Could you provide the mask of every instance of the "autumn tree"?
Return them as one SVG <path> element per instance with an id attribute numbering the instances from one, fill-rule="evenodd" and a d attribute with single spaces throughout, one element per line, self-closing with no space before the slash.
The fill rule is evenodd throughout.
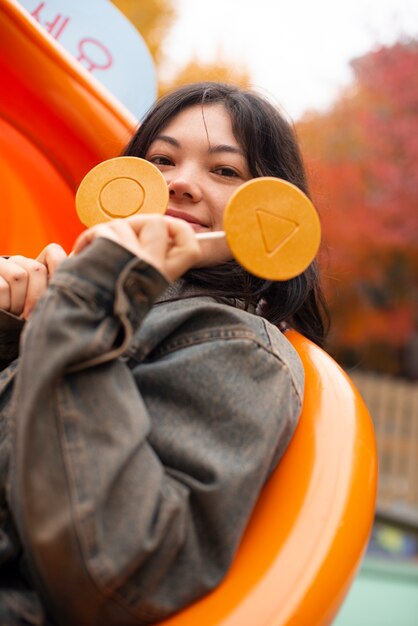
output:
<path id="1" fill-rule="evenodd" d="M 250 73 L 243 67 L 237 67 L 236 63 L 233 66 L 225 59 L 221 55 L 212 62 L 203 63 L 193 58 L 189 63 L 173 76 L 172 80 L 160 83 L 160 93 L 162 94 L 173 89 L 178 86 L 194 82 L 205 81 L 216 81 L 230 83 L 246 88 L 250 87 L 251 79 Z"/>
<path id="2" fill-rule="evenodd" d="M 418 218 L 418 183 L 416 174 L 418 163 L 418 76 L 416 69 L 418 62 L 418 42 L 412 41 L 378 49 L 352 62 L 354 81 L 328 112 L 321 114 L 310 113 L 301 120 L 298 127 L 308 165 L 314 199 L 322 215 L 325 244 L 323 265 L 333 309 L 334 327 L 332 346 L 337 356 L 349 362 L 394 373 L 409 373 L 405 367 L 405 357 L 414 341 L 417 318 Z"/>
<path id="3" fill-rule="evenodd" d="M 176 17 L 176 13 L 172 0 L 148 0 L 141 2 L 137 0 L 112 0 L 113 4 L 128 18 L 137 29 L 145 41 L 157 66 L 161 63 L 163 55 L 162 43 L 167 35 Z"/>
<path id="4" fill-rule="evenodd" d="M 144 39 L 152 55 L 157 68 L 157 75 L 160 76 L 160 71 L 165 61 L 163 49 L 164 41 L 176 17 L 175 3 L 170 0 L 148 0 L 144 3 L 137 0 L 112 0 L 113 4 L 119 8 L 138 30 Z M 250 83 L 250 75 L 245 66 L 238 66 L 230 63 L 220 53 L 212 62 L 201 62 L 196 58 L 192 59 L 183 67 L 173 72 L 169 79 L 162 81 L 159 77 L 159 95 L 187 83 L 210 80 L 232 83 L 244 87 L 248 87 Z"/>

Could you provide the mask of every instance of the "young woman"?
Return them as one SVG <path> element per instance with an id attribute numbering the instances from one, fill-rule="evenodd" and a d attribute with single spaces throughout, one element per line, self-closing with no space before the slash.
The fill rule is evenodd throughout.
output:
<path id="1" fill-rule="evenodd" d="M 124 153 L 145 158 L 160 168 L 170 190 L 168 216 L 141 216 L 99 225 L 84 232 L 75 243 L 73 255 L 65 261 L 60 247 L 48 247 L 36 262 L 18 256 L 0 260 L 0 338 L 4 370 L 0 380 L 1 441 L 0 460 L 9 480 L 1 482 L 0 610 L 12 623 L 59 624 L 76 626 L 145 624 L 160 620 L 215 588 L 227 572 L 261 488 L 285 451 L 297 423 L 303 397 L 303 371 L 299 359 L 280 328 L 291 325 L 320 344 L 325 336 L 324 307 L 315 264 L 294 280 L 277 283 L 256 278 L 237 265 L 224 242 L 213 240 L 198 244 L 194 233 L 221 229 L 224 208 L 231 194 L 245 181 L 264 174 L 286 179 L 307 192 L 304 170 L 293 130 L 276 109 L 259 95 L 222 84 L 206 83 L 186 86 L 160 100 L 144 120 Z M 22 319 L 27 319 L 18 348 Z"/>

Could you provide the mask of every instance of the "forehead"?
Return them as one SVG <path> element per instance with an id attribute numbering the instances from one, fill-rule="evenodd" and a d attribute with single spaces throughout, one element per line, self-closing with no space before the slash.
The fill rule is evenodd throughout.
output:
<path id="1" fill-rule="evenodd" d="M 188 107 L 173 117 L 164 129 L 164 134 L 181 134 L 187 136 L 204 136 L 210 143 L 227 142 L 232 145 L 239 145 L 233 133 L 231 117 L 224 105 L 219 103 L 214 104 L 194 105 Z"/>

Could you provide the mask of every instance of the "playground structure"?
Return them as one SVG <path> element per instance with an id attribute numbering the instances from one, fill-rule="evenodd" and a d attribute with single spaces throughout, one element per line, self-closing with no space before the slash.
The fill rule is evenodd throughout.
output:
<path id="1" fill-rule="evenodd" d="M 327 354 L 293 330 L 287 335 L 301 356 L 306 373 L 306 388 L 302 416 L 295 435 L 283 459 L 266 486 L 257 505 L 231 569 L 223 583 L 211 594 L 163 623 L 169 626 L 318 626 L 331 624 L 355 576 L 366 546 L 374 515 L 377 470 L 374 434 L 367 410 L 351 381 Z M 53 40 L 14 0 L 0 0 L 0 69 L 3 77 L 0 98 L 0 166 L 5 175 L 0 243 L 1 253 L 34 256 L 50 241 L 56 241 L 69 251 L 74 240 L 83 228 L 76 215 L 74 204 L 75 193 L 85 174 L 98 163 L 118 155 L 135 126 L 136 120 Z"/>
<path id="2" fill-rule="evenodd" d="M 83 228 L 74 211 L 74 196 L 81 179 L 94 165 L 110 156 L 116 156 L 131 134 L 137 121 L 113 96 L 46 33 L 16 1 L 7 1 L 0 4 L 0 25 L 1 41 L 0 70 L 2 75 L 0 114 L 0 166 L 7 184 L 4 199 L 0 237 L 2 254 L 19 253 L 35 256 L 48 241 L 59 241 L 68 251 Z"/>

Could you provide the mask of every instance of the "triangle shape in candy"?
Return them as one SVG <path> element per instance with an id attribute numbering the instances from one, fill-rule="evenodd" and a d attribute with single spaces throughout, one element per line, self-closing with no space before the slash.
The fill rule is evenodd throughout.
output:
<path id="1" fill-rule="evenodd" d="M 298 222 L 288 218 L 280 216 L 264 209 L 256 209 L 256 214 L 265 249 L 268 254 L 273 254 L 287 242 L 292 237 L 299 231 L 299 226 Z"/>

